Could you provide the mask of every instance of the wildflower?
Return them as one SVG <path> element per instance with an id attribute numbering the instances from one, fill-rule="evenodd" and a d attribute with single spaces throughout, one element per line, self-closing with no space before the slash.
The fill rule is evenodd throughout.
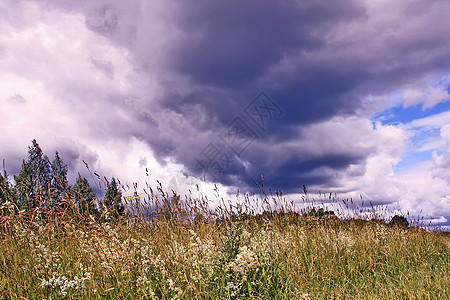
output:
<path id="1" fill-rule="evenodd" d="M 352 250 L 350 249 L 354 246 L 355 242 L 351 235 L 345 232 L 341 231 L 338 235 L 337 238 L 337 242 L 345 247 L 346 250 Z"/>
<path id="2" fill-rule="evenodd" d="M 43 279 L 40 286 L 41 286 L 42 290 L 43 289 L 51 284 L 47 281 L 48 280 Z"/>
<path id="3" fill-rule="evenodd" d="M 234 261 L 233 261 L 227 266 L 230 268 L 238 275 L 244 277 L 244 282 L 248 273 L 253 269 L 259 266 L 258 259 L 256 253 L 250 250 L 247 246 L 244 246 L 239 249 L 239 252 L 237 256 Z"/>

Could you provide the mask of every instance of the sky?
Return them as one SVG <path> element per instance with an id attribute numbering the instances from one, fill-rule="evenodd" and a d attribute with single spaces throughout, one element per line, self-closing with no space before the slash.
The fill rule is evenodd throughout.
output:
<path id="1" fill-rule="evenodd" d="M 0 154 L 10 174 L 17 174 L 34 137 L 50 158 L 57 149 L 68 167 L 71 182 L 80 173 L 97 186 L 88 170 L 109 177 L 117 177 L 125 184 L 138 183 L 140 195 L 146 181 L 156 186 L 158 179 L 166 189 L 186 193 L 199 183 L 202 193 L 211 193 L 214 183 L 225 197 L 256 190 L 254 180 L 282 193 L 296 203 L 303 195 L 303 183 L 311 195 L 333 192 L 341 198 L 363 199 L 388 208 L 390 212 L 418 216 L 435 225 L 450 226 L 450 24 L 450 2 L 446 0 L 338 0 L 333 2 L 318 0 L 181 1 L 57 0 L 1 0 L 0 5 Z"/>

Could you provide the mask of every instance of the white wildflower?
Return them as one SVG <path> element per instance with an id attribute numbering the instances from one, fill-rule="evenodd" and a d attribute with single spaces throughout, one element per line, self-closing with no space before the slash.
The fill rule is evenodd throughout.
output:
<path id="1" fill-rule="evenodd" d="M 234 261 L 230 262 L 228 266 L 230 268 L 238 275 L 244 277 L 244 282 L 246 277 L 251 271 L 259 266 L 257 254 L 248 248 L 247 246 L 244 246 L 239 249 L 239 252 Z"/>

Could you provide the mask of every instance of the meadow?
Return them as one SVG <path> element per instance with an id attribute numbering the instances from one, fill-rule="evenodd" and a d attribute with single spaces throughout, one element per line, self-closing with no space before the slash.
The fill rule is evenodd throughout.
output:
<path id="1" fill-rule="evenodd" d="M 432 232 L 416 227 L 407 227 L 402 224 L 387 224 L 384 220 L 362 218 L 340 219 L 327 211 L 310 209 L 301 213 L 292 208 L 269 205 L 258 214 L 250 204 L 222 205 L 211 210 L 203 199 L 189 199 L 182 202 L 179 197 L 168 197 L 154 198 L 154 205 L 145 207 L 150 210 L 144 213 L 144 205 L 117 218 L 105 210 L 100 217 L 82 215 L 70 200 L 65 205 L 49 210 L 40 209 L 20 210 L 11 202 L 2 203 L 0 225 L 0 294 L 2 299 L 450 299 L 450 237 L 448 232 Z"/>

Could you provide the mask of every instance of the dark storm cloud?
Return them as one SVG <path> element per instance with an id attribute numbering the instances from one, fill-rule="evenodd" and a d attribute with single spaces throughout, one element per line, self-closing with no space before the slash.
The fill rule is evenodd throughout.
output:
<path id="1" fill-rule="evenodd" d="M 261 133 L 259 143 L 265 145 L 266 149 L 258 149 L 258 154 L 243 155 L 252 166 L 244 169 L 242 160 L 236 159 L 237 166 L 227 175 L 235 175 L 245 181 L 263 174 L 274 178 L 273 183 L 288 190 L 298 187 L 302 183 L 317 184 L 332 183 L 333 176 L 322 170 L 341 170 L 352 164 L 361 163 L 375 149 L 354 153 L 350 150 L 340 153 L 331 151 L 319 157 L 308 156 L 300 161 L 296 152 L 271 153 L 274 146 L 263 142 L 270 139 L 274 144 L 302 138 L 296 128 L 323 121 L 338 116 L 352 116 L 364 106 L 363 98 L 369 95 L 380 95 L 420 79 L 437 70 L 444 71 L 450 69 L 450 44 L 442 37 L 450 34 L 449 26 L 444 26 L 430 16 L 441 14 L 435 9 L 420 10 L 409 5 L 400 8 L 398 18 L 385 23 L 373 21 L 366 11 L 351 0 L 332 5 L 315 1 L 293 1 L 283 2 L 259 1 L 257 2 L 227 2 L 187 3 L 179 9 L 174 21 L 182 36 L 168 52 L 171 61 L 167 65 L 173 72 L 187 76 L 195 88 L 184 94 L 179 93 L 160 99 L 161 103 L 166 109 L 173 110 L 190 120 L 198 132 L 215 131 L 217 135 L 236 116 L 242 115 L 243 108 L 251 101 L 257 91 L 266 90 L 284 110 L 282 118 L 273 121 L 267 132 Z M 178 144 L 173 154 L 188 166 L 192 166 L 192 158 L 210 141 L 206 140 L 189 150 Z M 270 156 L 279 160 L 271 164 L 263 163 Z M 228 185 L 230 176 L 223 176 L 219 179 Z M 449 8 L 444 2 L 433 2 L 437 5 Z M 354 36 L 345 31 L 354 31 Z M 155 148 L 159 146 L 150 141 Z M 345 39 L 339 36 L 351 36 Z M 409 15 L 415 19 L 408 20 Z"/>
<path id="2" fill-rule="evenodd" d="M 104 1 L 97 2 L 46 1 L 63 9 L 81 11 L 86 17 L 85 24 L 93 31 L 128 49 L 132 61 L 140 72 L 163 77 L 159 92 L 154 99 L 143 95 L 137 96 L 136 103 L 121 105 L 123 98 L 108 100 L 122 111 L 103 116 L 94 129 L 98 136 L 109 134 L 119 139 L 127 139 L 134 136 L 150 145 L 161 163 L 165 157 L 171 156 L 184 165 L 195 175 L 202 175 L 196 168 L 195 157 L 211 142 L 220 141 L 219 135 L 235 117 L 242 117 L 259 137 L 239 156 L 232 156 L 233 164 L 218 180 L 227 185 L 252 184 L 251 179 L 267 174 L 268 180 L 281 189 L 294 190 L 302 184 L 324 184 L 333 182 L 333 172 L 362 162 L 377 149 L 356 147 L 349 139 L 347 148 L 326 147 L 327 143 L 338 143 L 339 137 L 323 138 L 323 143 L 314 143 L 307 149 L 300 146 L 287 149 L 285 145 L 293 141 L 303 144 L 311 144 L 311 136 L 302 132 L 302 128 L 340 116 L 353 116 L 365 106 L 364 97 L 382 95 L 419 81 L 426 76 L 450 71 L 450 22 L 448 17 L 449 1 L 400 1 L 390 4 L 346 0 L 332 1 L 198 1 L 188 0 L 181 3 L 165 2 L 170 12 L 161 19 L 169 24 L 152 23 L 151 7 L 147 7 L 141 2 Z M 265 90 L 283 110 L 283 115 L 271 121 L 266 131 L 261 131 L 245 116 L 244 109 L 261 90 Z M 91 60 L 95 66 L 113 78 L 115 69 L 106 62 Z M 128 115 L 132 121 L 122 120 L 122 114 Z M 334 133 L 344 138 L 348 132 Z M 316 155 L 323 147 L 328 151 Z M 154 30 L 159 27 L 163 28 L 160 33 Z M 157 63 L 152 58 L 159 54 Z"/>
<path id="3" fill-rule="evenodd" d="M 280 189 L 286 192 L 296 192 L 299 187 L 303 184 L 310 185 L 330 185 L 334 183 L 336 174 L 345 170 L 350 165 L 362 163 L 367 156 L 376 150 L 372 148 L 368 148 L 364 149 L 356 145 L 349 144 L 348 149 L 336 146 L 332 151 L 320 148 L 326 148 L 327 143 L 333 144 L 336 141 L 330 141 L 324 140 L 321 136 L 315 139 L 310 137 L 302 137 L 297 135 L 298 144 L 288 145 L 281 143 L 277 144 L 275 138 L 266 140 L 260 138 L 246 150 L 241 157 L 245 161 L 251 162 L 250 166 L 239 170 L 240 173 L 233 174 L 242 177 L 242 183 L 248 184 L 253 182 L 253 179 L 258 179 L 263 174 L 266 184 L 274 189 Z M 235 160 L 235 165 L 239 164 L 239 160 Z"/>
<path id="4" fill-rule="evenodd" d="M 295 52 L 304 51 L 308 52 L 317 50 L 324 46 L 322 39 L 314 34 L 321 26 L 329 26 L 343 19 L 358 17 L 362 12 L 353 1 L 346 0 L 335 2 L 333 6 L 324 1 L 225 1 L 216 2 L 204 1 L 191 1 L 183 2 L 182 8 L 174 20 L 183 32 L 183 36 L 179 44 L 170 51 L 174 58 L 172 65 L 177 71 L 189 77 L 198 84 L 219 86 L 225 88 L 238 88 L 247 87 L 255 80 L 261 76 L 272 66 L 282 60 L 283 56 Z"/>
<path id="5" fill-rule="evenodd" d="M 363 70 L 348 70 L 349 66 L 345 66 L 337 61 L 330 61 L 329 64 L 318 63 L 307 68 L 302 68 L 297 72 L 298 76 L 286 78 L 286 82 L 282 88 L 275 89 L 272 94 L 275 99 L 280 99 L 280 104 L 287 108 L 283 121 L 285 125 L 295 125 L 308 124 L 322 121 L 337 115 L 352 115 L 357 110 L 360 103 L 358 96 L 352 93 L 352 89 L 362 82 L 365 75 Z"/>
<path id="6" fill-rule="evenodd" d="M 365 12 L 352 1 L 343 1 L 339 6 L 347 9 L 336 9 L 327 5 L 323 2 L 280 2 L 260 1 L 256 3 L 188 3 L 178 11 L 175 22 L 183 33 L 183 37 L 169 52 L 172 60 L 168 65 L 174 72 L 185 75 L 194 83 L 196 88 L 184 94 L 180 93 L 175 86 L 168 86 L 165 94 L 159 100 L 163 107 L 177 112 L 192 123 L 198 132 L 186 132 L 192 139 L 199 132 L 211 131 L 210 137 L 213 141 L 235 116 L 242 116 L 245 106 L 250 103 L 259 89 L 273 89 L 275 93 L 274 97 L 286 111 L 282 119 L 273 120 L 265 133 L 259 132 L 261 138 L 272 138 L 275 142 L 294 137 L 298 133 L 290 127 L 313 122 L 333 116 L 338 112 L 354 106 L 352 101 L 336 99 L 336 95 L 343 94 L 352 87 L 352 79 L 357 78 L 357 74 L 346 75 L 347 79 L 327 62 L 310 62 L 293 65 L 305 69 L 291 74 L 279 74 L 286 79 L 286 85 L 278 91 L 267 82 L 259 83 L 257 81 L 267 75 L 271 68 L 278 65 L 287 57 L 296 57 L 302 53 L 313 53 L 326 47 L 324 40 L 317 32 L 344 20 L 361 18 Z M 251 162 L 252 168 L 244 168 L 243 161 L 235 157 L 234 162 L 224 175 L 218 178 L 223 184 L 237 184 L 236 180 L 231 183 L 231 178 L 240 178 L 247 183 L 263 174 L 273 174 L 278 177 L 291 176 L 293 169 L 287 166 L 299 164 L 288 161 L 285 166 L 275 163 L 268 165 L 263 162 L 268 156 L 277 157 L 277 153 L 270 153 L 270 145 L 265 144 L 266 149 L 262 148 L 256 155 L 251 149 L 244 156 L 244 160 Z M 193 147 L 185 148 L 179 143 L 173 154 L 194 172 L 194 159 L 210 140 L 204 140 Z M 327 158 L 316 158 L 310 162 L 303 161 L 301 170 L 295 172 L 304 174 L 325 164 L 344 164 L 358 160 L 331 155 Z M 153 148 L 163 149 L 168 146 L 154 138 L 148 138 Z M 287 181 L 284 187 L 289 188 L 300 183 L 305 177 L 298 174 L 291 184 Z M 285 153 L 286 157 L 295 160 L 294 153 Z M 324 89 L 324 80 L 328 87 Z"/>
<path id="7" fill-rule="evenodd" d="M 330 154 L 322 156 L 306 159 L 294 159 L 283 165 L 279 166 L 275 173 L 266 175 L 267 183 L 277 189 L 282 189 L 287 192 L 298 192 L 299 187 L 303 184 L 310 185 L 319 185 L 330 184 L 335 180 L 334 171 L 341 171 L 348 167 L 349 165 L 361 162 L 365 158 L 361 155 L 341 154 Z"/>

